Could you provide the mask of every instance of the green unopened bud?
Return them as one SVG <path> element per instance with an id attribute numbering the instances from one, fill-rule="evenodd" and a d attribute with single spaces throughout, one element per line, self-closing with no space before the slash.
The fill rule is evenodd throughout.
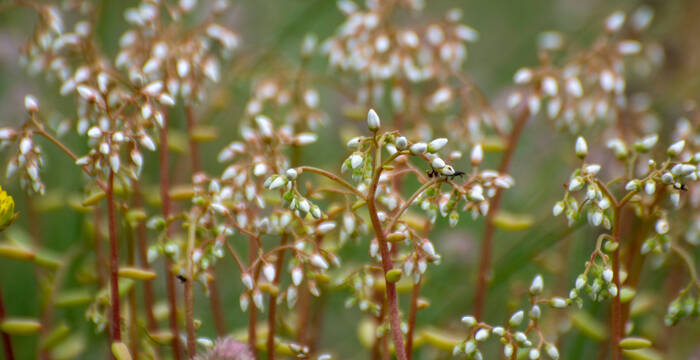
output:
<path id="1" fill-rule="evenodd" d="M 0 330 L 10 335 L 29 335 L 33 334 L 37 332 L 41 329 L 41 325 L 39 321 L 35 319 L 27 318 L 8 318 L 0 323 Z"/>
<path id="2" fill-rule="evenodd" d="M 390 283 L 395 283 L 399 281 L 401 279 L 402 275 L 402 270 L 398 268 L 394 268 L 396 269 L 392 269 L 387 272 L 385 277 L 387 282 Z"/>
<path id="3" fill-rule="evenodd" d="M 148 281 L 152 280 L 156 278 L 156 273 L 152 271 L 138 268 L 134 267 L 120 267 L 118 271 L 119 277 L 127 278 L 135 280 Z"/>
<path id="4" fill-rule="evenodd" d="M 624 349 L 631 350 L 645 348 L 649 347 L 653 344 L 651 341 L 645 338 L 637 337 L 628 337 L 620 340 L 619 346 Z"/>
<path id="5" fill-rule="evenodd" d="M 112 353 L 114 356 L 116 360 L 131 360 L 132 358 L 127 346 L 124 343 L 120 342 L 114 342 L 111 346 Z"/>
<path id="6" fill-rule="evenodd" d="M 17 260 L 32 261 L 35 257 L 35 253 L 29 250 L 25 249 L 21 247 L 8 244 L 0 244 L 0 257 L 2 257 Z"/>
<path id="7" fill-rule="evenodd" d="M 603 247 L 604 251 L 608 253 L 611 253 L 615 251 L 619 247 L 619 243 L 614 241 L 606 241 L 606 242 Z"/>

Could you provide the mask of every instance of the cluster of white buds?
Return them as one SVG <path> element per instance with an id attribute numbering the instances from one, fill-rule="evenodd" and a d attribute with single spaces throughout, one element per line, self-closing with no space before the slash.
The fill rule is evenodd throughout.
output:
<path id="1" fill-rule="evenodd" d="M 478 346 L 492 337 L 497 337 L 503 345 L 503 355 L 507 358 L 514 356 L 517 349 L 530 360 L 541 359 L 543 353 L 547 355 L 549 359 L 558 360 L 560 355 L 555 343 L 546 342 L 542 333 L 538 326 L 541 315 L 541 307 L 537 304 L 543 302 L 536 299 L 543 289 L 543 278 L 537 274 L 530 287 L 531 307 L 528 311 L 518 310 L 511 315 L 506 326 L 493 326 L 483 322 L 478 322 L 472 315 L 462 316 L 461 322 L 469 329 L 469 334 L 465 340 L 454 346 L 453 351 L 453 356 L 461 356 L 467 359 L 484 359 Z M 559 297 L 555 297 L 547 301 L 552 308 L 566 308 L 571 302 Z M 519 329 L 524 323 L 526 313 L 529 319 L 528 328 L 524 331 Z M 529 336 L 537 334 L 538 342 L 534 343 Z"/>
<path id="2" fill-rule="evenodd" d="M 166 5 L 143 1 L 137 6 L 127 9 L 124 17 L 133 27 L 122 35 L 119 42 L 120 50 L 115 60 L 116 66 L 127 72 L 129 80 L 138 86 L 160 82 L 159 96 L 166 97 L 165 102 L 173 101 L 179 96 L 189 101 L 200 101 L 204 99 L 206 82 L 217 82 L 221 79 L 220 60 L 215 51 L 217 44 L 223 57 L 228 57 L 240 44 L 239 36 L 225 27 L 209 20 L 185 34 L 175 29 L 182 27 L 183 16 L 193 11 L 191 4 L 165 8 Z M 211 9 L 212 15 L 220 13 L 228 6 L 224 1 L 218 1 Z M 165 14 L 169 21 L 164 21 Z"/>
<path id="3" fill-rule="evenodd" d="M 437 78 L 443 72 L 460 69 L 467 56 L 466 44 L 478 40 L 478 33 L 473 28 L 459 23 L 462 13 L 458 10 L 450 10 L 443 20 L 423 26 L 408 27 L 391 23 L 393 9 L 383 9 L 381 2 L 368 2 L 366 11 L 350 1 L 339 1 L 339 7 L 346 17 L 345 21 L 339 28 L 335 36 L 329 39 L 323 46 L 322 50 L 328 55 L 331 66 L 346 70 L 367 74 L 372 79 L 388 79 L 394 77 L 404 78 L 412 82 L 420 82 Z M 391 7 L 410 6 L 411 2 L 399 2 Z M 396 31 L 389 31 L 393 27 L 397 27 Z"/>
<path id="4" fill-rule="evenodd" d="M 258 115 L 265 114 L 273 114 L 281 116 L 281 120 L 297 129 L 305 129 L 316 130 L 327 123 L 327 114 L 320 108 L 321 102 L 319 91 L 310 84 L 304 81 L 305 77 L 298 75 L 291 77 L 287 76 L 288 71 L 281 71 L 279 75 L 261 80 L 254 87 L 252 96 L 245 106 L 246 116 L 253 118 Z M 306 145 L 306 139 L 301 138 L 298 145 Z M 299 72 L 304 73 L 305 69 L 301 68 Z"/>
<path id="5" fill-rule="evenodd" d="M 601 302 L 615 297 L 620 290 L 621 302 L 628 302 L 634 295 L 634 290 L 624 287 L 619 290 L 613 281 L 613 271 L 608 262 L 607 255 L 600 253 L 601 262 L 593 261 L 586 263 L 586 270 L 577 276 L 574 286 L 570 291 L 567 301 L 575 303 L 580 308 L 584 305 L 580 295 L 587 294 L 592 301 Z M 603 251 L 610 253 L 618 244 L 609 241 L 605 243 Z M 626 273 L 621 270 L 621 283 L 626 279 Z"/>
<path id="6" fill-rule="evenodd" d="M 650 8 L 644 6 L 631 13 L 627 28 L 623 29 L 625 15 L 619 12 L 613 13 L 605 23 L 605 35 L 591 49 L 567 59 L 561 67 L 552 66 L 550 57 L 546 56 L 542 68 L 522 68 L 514 74 L 514 82 L 525 86 L 528 90 L 515 92 L 508 101 L 512 107 L 524 104 L 532 115 L 539 113 L 542 108 L 548 118 L 554 120 L 557 125 L 575 133 L 591 125 L 597 120 L 611 119 L 618 109 L 633 109 L 636 105 L 630 103 L 626 94 L 625 63 L 632 56 L 633 68 L 646 75 L 655 67 L 659 66 L 663 59 L 663 52 L 658 44 L 641 41 L 640 33 L 647 28 L 653 14 Z M 558 50 L 563 42 L 560 35 L 555 33 L 546 33 L 543 38 L 547 44 L 557 43 L 557 46 L 545 46 L 545 50 Z M 611 28 L 610 23 L 617 24 Z"/>

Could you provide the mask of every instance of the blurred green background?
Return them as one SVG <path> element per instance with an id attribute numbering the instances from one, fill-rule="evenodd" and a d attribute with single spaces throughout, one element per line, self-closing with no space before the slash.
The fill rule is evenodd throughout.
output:
<path id="1" fill-rule="evenodd" d="M 640 1 L 570 0 L 428 0 L 423 17 L 437 18 L 453 6 L 464 10 L 463 22 L 480 31 L 480 42 L 470 46 L 466 70 L 495 102 L 512 84 L 512 75 L 519 67 L 536 65 L 536 37 L 546 30 L 560 30 L 575 47 L 586 48 L 600 32 L 603 19 L 614 10 L 630 10 L 646 2 L 657 11 L 651 32 L 669 51 L 668 65 L 660 71 L 655 87 L 648 90 L 658 98 L 659 110 L 672 117 L 679 112 L 679 99 L 697 97 L 700 72 L 687 69 L 697 69 L 700 8 L 697 0 Z M 515 296 L 539 272 L 544 273 L 547 293 L 565 295 L 594 246 L 595 232 L 585 229 L 573 229 L 568 236 L 564 220 L 551 218 L 551 206 L 564 194 L 561 187 L 575 163 L 571 152 L 574 136 L 559 132 L 542 119 L 532 120 L 516 153 L 511 172 L 517 186 L 505 193 L 503 208 L 514 213 L 531 213 L 536 224 L 528 230 L 515 232 L 497 231 L 494 246 L 494 268 L 486 319 L 493 322 L 502 322 L 523 299 Z M 272 69 L 299 64 L 298 45 L 306 33 L 315 33 L 323 40 L 331 35 L 344 18 L 332 0 L 246 0 L 234 1 L 224 24 L 241 35 L 242 47 L 237 58 L 257 61 L 234 60 L 221 85 L 212 92 L 213 100 L 221 105 L 200 122 L 220 128 L 218 140 L 201 146 L 204 170 L 217 175 L 223 168 L 215 160 L 220 147 L 239 136 L 237 126 L 251 92 L 251 82 Z M 434 325 L 446 329 L 459 329 L 459 317 L 471 311 L 483 219 L 472 221 L 466 214 L 457 229 L 452 230 L 440 221 L 432 237 L 444 259 L 440 266 L 431 266 L 422 295 L 432 301 L 430 309 L 419 312 L 418 326 Z M 47 198 L 33 200 L 38 215 L 29 217 L 26 200 L 15 179 L 0 178 L 0 185 L 13 196 L 22 215 L 9 234 L 20 238 L 35 230 L 41 236 L 44 246 L 60 254 L 83 240 L 92 216 L 77 214 L 64 204 L 67 193 L 80 193 L 85 179 L 67 157 L 43 142 L 48 161 L 42 175 L 47 185 Z M 57 85 L 29 75 L 18 65 L 19 49 L 30 35 L 37 16 L 25 9 L 12 9 L 0 13 L 0 127 L 20 125 L 26 117 L 22 104 L 25 93 L 36 94 L 42 107 L 59 114 L 71 114 L 72 101 L 57 95 Z M 355 332 L 360 310 L 344 308 L 343 301 L 349 292 L 334 292 L 323 299 L 325 315 L 320 348 L 338 355 L 338 359 L 367 359 L 369 354 L 361 349 Z M 37 316 L 41 300 L 37 296 L 37 284 L 32 265 L 1 259 L 0 277 L 8 314 L 16 316 Z M 303 150 L 303 163 L 334 169 L 347 153 L 338 147 L 339 129 L 352 122 L 341 114 L 342 99 L 330 89 L 322 88 L 321 106 L 330 114 L 330 125 L 322 129 L 319 142 Z M 669 330 L 661 325 L 666 299 L 658 299 L 652 323 L 638 325 L 651 333 L 672 332 L 680 337 L 695 333 L 688 342 L 681 340 L 657 345 L 672 359 L 700 359 L 700 326 L 690 323 Z M 117 52 L 118 38 L 126 28 L 122 15 L 125 8 L 137 4 L 133 1 L 101 0 L 97 32 L 103 49 L 112 56 Z M 240 286 L 231 258 L 217 265 L 228 329 L 242 329 L 248 320 L 237 305 Z M 106 342 L 84 318 L 85 307 L 58 309 L 54 316 L 86 336 L 86 351 L 80 359 L 104 358 Z M 563 359 L 595 359 L 601 346 L 572 329 L 560 341 Z M 202 293 L 197 291 L 197 315 L 204 323 L 198 334 L 214 337 L 215 332 Z M 14 337 L 18 359 L 35 358 L 37 337 Z M 646 292 L 667 291 L 661 281 L 668 274 L 648 270 L 642 276 Z M 144 183 L 157 183 L 157 158 L 151 154 L 145 160 Z M 344 258 L 360 259 L 366 255 L 366 242 L 343 249 Z M 83 141 L 73 134 L 65 139 L 79 155 L 87 150 Z M 329 75 L 326 61 L 320 56 L 313 61 L 311 71 Z M 606 309 L 587 302 L 584 309 L 604 321 Z M 426 348 L 417 355 L 417 359 L 450 358 Z M 171 120 L 176 128 L 184 129 L 183 111 L 176 111 Z M 566 317 L 565 312 L 546 311 L 545 317 L 560 320 Z M 488 154 L 487 165 L 497 166 L 499 154 Z M 72 276 L 68 276 L 65 287 L 78 286 Z M 163 281 L 154 282 L 159 294 L 164 294 Z M 0 157 L 3 168 L 9 153 L 2 149 Z M 400 299 L 405 311 L 408 298 Z"/>

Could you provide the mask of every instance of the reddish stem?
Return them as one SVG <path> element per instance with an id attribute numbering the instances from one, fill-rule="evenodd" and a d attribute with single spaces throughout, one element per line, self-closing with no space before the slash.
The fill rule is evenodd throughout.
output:
<path id="1" fill-rule="evenodd" d="M 477 282 L 477 288 L 474 300 L 474 315 L 478 321 L 482 319 L 486 297 L 487 285 L 491 264 L 492 243 L 495 230 L 493 219 L 500 207 L 502 196 L 502 190 L 499 188 L 490 203 L 490 208 L 486 216 L 485 223 L 485 228 L 482 242 L 479 271 Z M 499 173 L 506 173 L 509 167 L 516 148 L 517 144 L 530 115 L 529 110 L 524 108 L 516 123 L 509 137 L 499 168 Z"/>
<path id="2" fill-rule="evenodd" d="M 413 335 L 415 327 L 416 318 L 417 312 L 417 307 L 418 299 L 420 291 L 420 286 L 421 282 L 420 280 L 413 284 L 409 315 L 408 324 L 408 329 L 406 343 L 406 348 L 407 360 L 411 360 L 412 356 L 413 342 Z"/>
<path id="3" fill-rule="evenodd" d="M 168 224 L 166 231 L 166 237 L 169 238 L 171 229 L 169 220 L 171 205 L 169 193 L 169 155 L 167 129 L 167 120 L 163 120 L 166 122 L 160 130 L 160 180 L 162 207 L 162 211 L 163 217 Z M 179 337 L 179 329 L 177 317 L 177 301 L 175 287 L 174 275 L 172 272 L 172 263 L 166 256 L 165 261 L 167 294 L 169 305 L 169 315 L 170 329 L 173 335 L 172 345 L 174 360 L 181 360 L 181 351 Z"/>
<path id="4" fill-rule="evenodd" d="M 208 281 L 210 306 L 212 310 L 212 315 L 217 333 L 220 336 L 224 336 L 226 332 L 223 313 L 220 300 L 220 294 L 213 269 L 208 270 Z M 191 168 L 192 175 L 199 172 L 201 168 L 199 156 L 199 151 L 197 143 L 192 135 L 196 124 L 196 119 L 192 105 L 188 104 L 185 108 L 186 124 L 189 137 L 189 144 Z"/>
<path id="5" fill-rule="evenodd" d="M 618 290 L 612 302 L 611 321 L 611 331 L 612 337 L 611 341 L 612 349 L 612 360 L 622 360 L 622 350 L 619 344 L 622 337 L 622 330 L 623 326 L 622 321 L 622 313 L 620 297 L 621 290 L 620 271 L 620 219 L 621 209 L 617 205 L 614 209 L 613 239 L 618 245 L 612 254 L 613 276 L 613 281 Z"/>
<path id="6" fill-rule="evenodd" d="M 267 346 L 268 360 L 275 360 L 275 341 L 274 343 L 276 328 L 276 319 L 277 297 L 278 296 L 270 294 L 269 299 L 269 308 L 268 327 Z M 281 277 L 282 269 L 284 262 L 285 250 L 280 250 L 275 266 L 275 276 L 273 284 L 278 287 Z M 280 246 L 284 246 L 287 242 L 287 234 L 283 234 Z"/>
<path id="7" fill-rule="evenodd" d="M 157 328 L 157 323 L 153 311 L 154 298 L 152 285 L 150 281 L 143 281 L 144 297 L 144 303 L 147 328 L 150 331 L 155 331 Z M 139 261 L 141 267 L 146 270 L 150 269 L 147 256 L 147 241 L 146 228 L 144 222 L 142 221 L 138 223 L 136 231 Z M 142 208 L 142 195 L 138 181 L 133 181 L 132 184 L 134 192 L 133 197 L 134 208 Z"/>
<path id="8" fill-rule="evenodd" d="M 196 346 L 194 320 L 194 306 L 193 283 L 194 278 L 192 257 L 194 247 L 196 223 L 197 219 L 191 219 L 189 224 L 187 246 L 186 257 L 187 255 L 187 268 L 186 270 L 188 282 L 187 280 L 184 285 L 185 301 L 185 316 L 187 339 L 187 353 L 189 358 L 193 358 L 196 350 Z"/>
<path id="9" fill-rule="evenodd" d="M 257 319 L 257 307 L 252 305 L 249 311 L 248 339 L 250 350 L 252 352 L 255 359 L 258 359 L 257 346 L 257 333 L 256 329 Z M 256 240 L 253 236 L 249 236 L 249 261 L 252 265 L 257 256 L 257 244 Z M 254 279 L 257 279 L 258 272 L 256 271 L 257 265 L 255 269 L 251 269 Z M 252 291 L 251 294 L 252 297 Z"/>
<path id="10" fill-rule="evenodd" d="M 217 282 L 215 278 L 215 272 L 212 270 L 209 271 L 210 276 L 208 279 L 210 305 L 212 309 L 212 313 L 215 326 L 218 335 L 222 337 L 226 335 L 226 328 L 224 320 L 225 320 L 223 313 L 221 309 L 220 294 Z"/>
<path id="11" fill-rule="evenodd" d="M 200 171 L 200 167 L 199 152 L 198 148 L 197 143 L 193 137 L 193 133 L 196 122 L 194 111 L 191 105 L 185 105 L 186 120 L 188 133 L 190 154 L 191 165 L 191 169 L 193 174 Z"/>
<path id="12" fill-rule="evenodd" d="M 13 360 L 15 359 L 11 340 L 10 335 L 4 332 L 0 331 L 0 334 L 2 338 L 3 346 L 6 360 Z M 0 286 L 0 323 L 6 318 L 6 312 L 3 300 L 2 291 Z"/>
<path id="13" fill-rule="evenodd" d="M 378 184 L 378 176 L 375 176 L 368 193 L 367 202 L 368 210 L 370 217 L 379 245 L 382 258 L 382 265 L 385 276 L 393 267 L 388 247 L 386 238 L 377 214 L 377 210 L 375 202 L 375 197 Z M 397 359 L 400 360 L 407 360 L 403 339 L 401 332 L 397 294 L 395 283 L 390 282 L 386 282 L 386 289 L 387 303 L 389 310 L 389 316 L 391 327 L 391 331 Z"/>
<path id="14" fill-rule="evenodd" d="M 113 342 L 121 342 L 120 306 L 118 280 L 118 248 L 116 226 L 114 196 L 114 172 L 110 170 L 106 194 L 108 213 L 109 228 L 110 258 L 110 283 L 112 310 L 112 322 L 111 327 Z"/>
<path id="15" fill-rule="evenodd" d="M 129 293 L 129 331 L 128 329 L 129 337 L 129 349 L 131 354 L 136 357 L 138 353 L 138 340 L 139 340 L 137 332 L 138 324 L 136 309 L 136 291 L 134 287 Z M 128 235 L 127 262 L 128 266 L 135 266 L 135 248 L 134 229 L 131 227 L 127 233 Z"/>

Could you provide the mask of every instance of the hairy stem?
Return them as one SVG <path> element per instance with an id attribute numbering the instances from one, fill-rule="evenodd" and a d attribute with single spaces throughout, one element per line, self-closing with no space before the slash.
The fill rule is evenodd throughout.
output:
<path id="1" fill-rule="evenodd" d="M 120 310 L 118 280 L 118 269 L 119 265 L 118 258 L 118 248 L 116 226 L 114 196 L 114 172 L 110 170 L 106 194 L 108 211 L 110 254 L 109 253 L 110 261 L 110 285 L 112 312 L 112 321 L 111 326 L 112 338 L 114 342 L 121 342 Z"/>
<path id="2" fill-rule="evenodd" d="M 166 238 L 169 238 L 171 228 L 169 219 L 171 206 L 169 191 L 169 158 L 168 141 L 166 119 L 166 124 L 164 124 L 160 131 L 160 182 L 162 206 L 162 213 L 163 217 L 168 224 L 166 231 Z M 170 329 L 173 336 L 172 344 L 173 356 L 175 360 L 181 360 L 181 353 L 179 337 L 179 329 L 177 317 L 177 300 L 176 296 L 174 275 L 172 272 L 172 263 L 166 256 L 165 261 L 166 280 L 167 294 L 169 306 L 169 315 Z"/>
<path id="3" fill-rule="evenodd" d="M 481 246 L 480 264 L 477 282 L 477 288 L 474 300 L 474 315 L 477 320 L 481 320 L 483 315 L 485 300 L 486 302 L 487 283 L 491 265 L 492 242 L 495 231 L 493 220 L 499 209 L 501 204 L 502 194 L 502 189 L 498 188 L 495 195 L 490 202 L 490 208 L 486 216 L 485 223 L 485 228 Z M 501 160 L 498 172 L 503 173 L 507 172 L 519 140 L 522 134 L 524 128 L 530 116 L 529 110 L 525 107 L 516 122 L 507 142 L 505 152 Z"/>

